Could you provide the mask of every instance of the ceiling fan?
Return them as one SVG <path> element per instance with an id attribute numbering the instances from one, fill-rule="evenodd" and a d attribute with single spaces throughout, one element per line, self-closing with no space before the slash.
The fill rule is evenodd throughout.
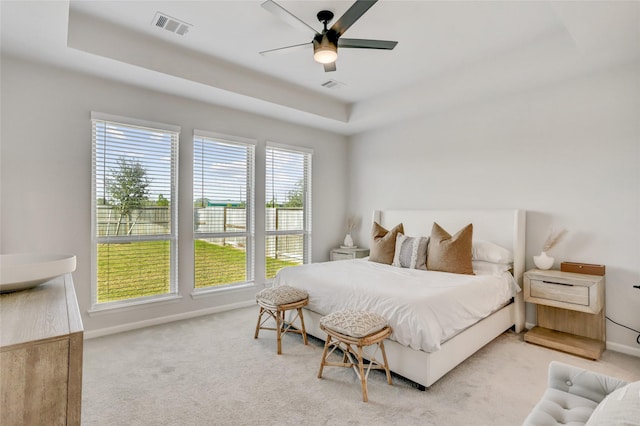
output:
<path id="1" fill-rule="evenodd" d="M 328 29 L 327 25 L 334 17 L 333 11 L 323 10 L 317 13 L 317 17 L 324 27 L 323 32 L 318 32 L 312 27 L 272 0 L 268 0 L 261 4 L 263 8 L 295 27 L 314 34 L 311 42 L 294 45 L 263 51 L 259 54 L 266 55 L 278 54 L 301 48 L 306 48 L 309 44 L 313 44 L 314 60 L 324 65 L 325 72 L 335 71 L 338 48 L 357 48 L 391 50 L 397 45 L 397 41 L 362 39 L 353 39 L 341 38 L 345 31 L 352 25 L 370 8 L 375 4 L 378 0 L 358 0 Z"/>

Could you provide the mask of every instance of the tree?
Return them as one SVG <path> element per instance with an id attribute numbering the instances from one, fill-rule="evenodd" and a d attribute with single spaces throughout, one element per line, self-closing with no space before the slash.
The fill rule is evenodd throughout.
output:
<path id="1" fill-rule="evenodd" d="M 194 202 L 194 207 L 198 207 L 203 208 L 208 206 L 210 202 L 211 201 L 207 198 L 206 197 L 202 198 L 197 198 Z"/>
<path id="2" fill-rule="evenodd" d="M 135 221 L 129 226 L 133 210 L 141 208 L 148 199 L 150 181 L 147 175 L 146 169 L 138 162 L 132 162 L 123 157 L 118 160 L 118 168 L 111 168 L 112 179 L 108 185 L 108 189 L 113 201 L 113 206 L 117 209 L 120 214 L 116 231 L 116 236 L 119 232 L 120 227 L 123 218 L 126 218 L 128 227 L 127 234 L 131 234 Z"/>
<path id="3" fill-rule="evenodd" d="M 303 189 L 304 185 L 302 178 L 295 184 L 295 187 L 289 190 L 287 194 L 287 201 L 282 205 L 285 207 L 304 207 L 304 193 Z"/>
<path id="4" fill-rule="evenodd" d="M 165 198 L 164 198 L 163 194 L 159 194 L 156 204 L 158 206 L 169 206 L 169 200 Z"/>

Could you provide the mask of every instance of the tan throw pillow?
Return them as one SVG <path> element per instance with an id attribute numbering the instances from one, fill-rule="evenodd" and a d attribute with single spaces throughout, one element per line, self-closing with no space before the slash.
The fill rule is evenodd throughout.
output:
<path id="1" fill-rule="evenodd" d="M 474 275 L 472 264 L 472 243 L 473 225 L 469 224 L 452 236 L 434 222 L 428 247 L 427 264 L 427 269 L 437 271 Z"/>
<path id="2" fill-rule="evenodd" d="M 375 221 L 372 228 L 372 238 L 369 257 L 370 261 L 387 264 L 392 264 L 395 252 L 395 245 L 398 232 L 404 233 L 403 223 L 397 225 L 389 231 L 384 228 Z"/>

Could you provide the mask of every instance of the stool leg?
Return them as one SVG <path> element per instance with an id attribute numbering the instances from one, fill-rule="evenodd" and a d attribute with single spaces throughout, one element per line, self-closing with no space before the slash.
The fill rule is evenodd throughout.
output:
<path id="1" fill-rule="evenodd" d="M 358 345 L 358 351 L 357 355 L 359 366 L 359 370 L 361 381 L 362 390 L 363 398 L 363 402 L 368 402 L 367 385 L 367 381 L 364 370 L 363 365 L 363 355 L 362 353 L 363 349 L 361 345 Z"/>
<path id="2" fill-rule="evenodd" d="M 318 378 L 322 378 L 323 368 L 324 367 L 327 355 L 328 349 L 330 345 L 331 340 L 331 336 L 327 334 L 327 339 L 324 346 L 320 367 L 318 375 Z"/>
<path id="3" fill-rule="evenodd" d="M 389 385 L 392 385 L 392 380 L 389 368 L 383 341 L 379 341 L 379 346 L 381 350 L 383 358 L 385 371 L 386 372 L 387 380 Z"/>
<path id="4" fill-rule="evenodd" d="M 257 339 L 258 337 L 259 331 L 260 329 L 261 319 L 264 312 L 264 308 L 260 306 L 260 310 L 258 319 L 255 332 L 254 339 Z"/>
<path id="5" fill-rule="evenodd" d="M 281 347 L 281 335 L 282 321 L 282 317 L 281 313 L 278 309 L 275 316 L 276 318 L 276 322 L 277 342 L 277 353 L 279 356 L 282 352 Z"/>
<path id="6" fill-rule="evenodd" d="M 303 340 L 304 344 L 307 345 L 308 343 L 306 331 L 304 321 L 302 310 L 302 308 L 297 308 L 297 309 L 301 324 L 301 328 Z"/>

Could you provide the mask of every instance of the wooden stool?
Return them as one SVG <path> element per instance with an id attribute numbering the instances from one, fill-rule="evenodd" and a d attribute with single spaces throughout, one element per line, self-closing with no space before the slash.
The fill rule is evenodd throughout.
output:
<path id="1" fill-rule="evenodd" d="M 327 333 L 327 339 L 324 348 L 318 378 L 322 378 L 324 366 L 352 367 L 360 379 L 362 388 L 363 402 L 368 402 L 367 379 L 371 369 L 385 369 L 388 384 L 392 385 L 392 381 L 383 341 L 393 332 L 384 317 L 374 313 L 363 311 L 351 311 L 347 310 L 330 314 L 320 319 L 320 328 Z M 329 362 L 328 358 L 338 347 L 344 353 L 342 362 Z M 368 364 L 364 365 L 363 346 L 377 345 L 374 353 L 366 356 L 369 360 Z M 379 348 L 382 354 L 383 363 L 379 362 L 375 357 Z"/>
<path id="2" fill-rule="evenodd" d="M 275 330 L 277 333 L 277 354 L 282 354 L 281 343 L 282 336 L 288 332 L 302 334 L 304 345 L 308 345 L 302 310 L 302 308 L 308 304 L 308 292 L 288 286 L 278 286 L 264 289 L 256 294 L 256 301 L 260 307 L 260 311 L 255 332 L 254 338 L 258 338 L 259 330 L 263 329 L 268 330 Z M 297 309 L 297 315 L 288 323 L 285 322 L 285 311 Z M 272 317 L 276 323 L 276 327 L 264 327 L 265 322 Z M 301 329 L 295 329 L 292 325 L 298 317 L 300 319 Z M 262 318 L 266 312 L 268 314 L 263 321 Z"/>

